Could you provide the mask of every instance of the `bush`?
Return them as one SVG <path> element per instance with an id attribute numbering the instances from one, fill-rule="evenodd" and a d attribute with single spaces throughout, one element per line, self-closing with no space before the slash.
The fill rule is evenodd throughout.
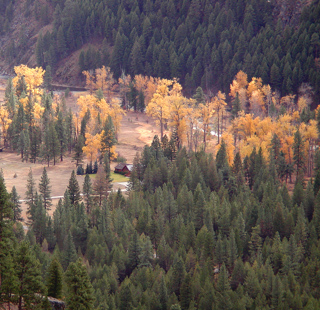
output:
<path id="1" fill-rule="evenodd" d="M 77 168 L 77 175 L 84 175 L 84 170 L 82 166 L 83 165 L 79 165 Z"/>

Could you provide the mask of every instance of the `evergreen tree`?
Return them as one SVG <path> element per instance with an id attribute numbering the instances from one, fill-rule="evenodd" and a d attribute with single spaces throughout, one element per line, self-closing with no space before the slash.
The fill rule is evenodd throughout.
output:
<path id="1" fill-rule="evenodd" d="M 304 147 L 304 143 L 302 139 L 302 137 L 299 130 L 297 130 L 294 136 L 294 140 L 293 151 L 294 155 L 293 158 L 296 169 L 296 175 L 297 179 L 302 178 L 303 178 L 304 171 L 305 167 L 305 160 Z"/>
<path id="2" fill-rule="evenodd" d="M 83 155 L 84 137 L 81 135 L 79 135 L 76 142 L 75 146 L 75 150 L 73 158 L 74 161 L 76 161 L 76 166 L 77 166 L 82 162 L 83 156 Z M 70 147 L 69 147 L 70 149 L 72 148 Z"/>
<path id="3" fill-rule="evenodd" d="M 40 265 L 39 261 L 35 257 L 29 243 L 25 241 L 19 244 L 15 260 L 15 268 L 19 283 L 19 288 L 17 293 L 18 301 L 18 310 L 27 309 L 31 309 L 37 305 L 41 304 L 42 300 L 42 296 L 44 293 L 45 289 L 42 281 Z"/>
<path id="4" fill-rule="evenodd" d="M 0 285 L 2 282 L 2 276 L 3 270 L 6 266 L 4 265 L 5 261 L 4 258 L 8 249 L 8 239 L 11 235 L 12 223 L 11 221 L 13 217 L 13 212 L 9 198 L 9 195 L 6 190 L 3 177 L 4 176 L 0 175 Z"/>
<path id="5" fill-rule="evenodd" d="M 62 267 L 60 263 L 56 257 L 54 257 L 51 262 L 48 268 L 47 275 L 47 284 L 48 296 L 59 299 L 61 299 L 63 295 L 62 296 L 63 280 L 63 272 Z"/>
<path id="6" fill-rule="evenodd" d="M 236 118 L 241 110 L 241 105 L 239 97 L 239 94 L 237 93 L 235 98 L 232 102 L 232 109 L 231 111 L 232 119 Z"/>
<path id="7" fill-rule="evenodd" d="M 181 309 L 184 310 L 188 310 L 189 308 L 190 303 L 193 298 L 192 293 L 191 281 L 191 277 L 189 273 L 185 276 L 185 277 L 181 285 L 180 294 L 180 301 Z"/>
<path id="8" fill-rule="evenodd" d="M 164 275 L 162 275 L 160 285 L 159 299 L 160 303 L 160 309 L 163 310 L 167 310 L 168 304 L 167 306 L 168 300 L 168 296 L 166 284 Z"/>
<path id="9" fill-rule="evenodd" d="M 32 171 L 31 167 L 28 174 L 27 185 L 27 190 L 25 194 L 25 198 L 27 206 L 27 215 L 29 223 L 29 224 L 32 223 L 34 215 L 33 206 L 34 208 L 34 202 L 36 191 L 36 184 L 33 177 Z"/>
<path id="10" fill-rule="evenodd" d="M 67 289 L 66 300 L 68 308 L 69 309 L 89 310 L 94 309 L 94 299 L 93 288 L 90 281 L 86 268 L 82 263 L 80 257 L 75 263 L 71 262 L 65 274 L 65 278 Z"/>
<path id="11" fill-rule="evenodd" d="M 80 189 L 74 170 L 73 170 L 70 177 L 69 182 L 68 188 L 69 196 L 71 203 L 74 206 L 78 206 L 81 200 Z"/>
<path id="12" fill-rule="evenodd" d="M 111 156 L 111 150 L 117 141 L 115 135 L 115 131 L 113 123 L 111 116 L 108 116 L 108 117 L 105 122 L 101 138 L 101 150 L 102 154 L 108 153 L 109 160 L 110 162 Z"/>
<path id="13" fill-rule="evenodd" d="M 16 221 L 21 221 L 23 220 L 21 216 L 22 208 L 21 210 L 21 205 L 19 201 L 20 197 L 17 192 L 15 186 L 13 186 L 12 189 L 10 197 L 12 203 L 13 211 L 13 220 Z"/>
<path id="14" fill-rule="evenodd" d="M 48 211 L 50 210 L 52 205 L 51 192 L 50 180 L 48 177 L 47 172 L 45 167 L 43 170 L 39 185 L 39 191 L 43 201 L 43 206 L 46 211 Z"/>
<path id="15" fill-rule="evenodd" d="M 83 188 L 83 197 L 86 208 L 87 213 L 90 214 L 93 206 L 92 195 L 93 191 L 91 179 L 89 175 L 87 174 L 86 174 L 84 179 Z"/>
<path id="16" fill-rule="evenodd" d="M 139 238 L 137 231 L 134 231 L 131 241 L 129 245 L 129 253 L 128 264 L 131 271 L 133 271 L 140 263 L 141 248 Z"/>
<path id="17" fill-rule="evenodd" d="M 65 152 L 67 148 L 67 133 L 65 121 L 66 121 L 64 117 L 63 116 L 62 111 L 59 111 L 58 116 L 57 122 L 56 123 L 55 128 L 57 135 L 59 143 L 59 147 L 60 161 L 63 161 L 63 157 Z"/>
<path id="18" fill-rule="evenodd" d="M 53 123 L 51 122 L 48 127 L 45 133 L 44 138 L 44 142 L 41 149 L 42 156 L 47 162 L 49 168 L 50 160 L 53 159 L 55 166 L 56 159 L 60 152 L 60 144 L 56 130 Z"/>
<path id="19" fill-rule="evenodd" d="M 63 250 L 64 248 L 62 260 L 62 266 L 65 268 L 63 269 L 67 269 L 70 263 L 75 262 L 77 259 L 77 254 L 76 249 L 74 244 L 72 235 L 70 230 L 64 240 L 63 245 Z"/>

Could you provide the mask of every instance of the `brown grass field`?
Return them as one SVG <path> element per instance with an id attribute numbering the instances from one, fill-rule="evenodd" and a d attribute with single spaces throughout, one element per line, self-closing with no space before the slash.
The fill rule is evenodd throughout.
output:
<path id="1" fill-rule="evenodd" d="M 20 199 L 24 199 L 26 190 L 26 185 L 30 168 L 31 168 L 35 180 L 38 185 L 44 167 L 46 167 L 50 180 L 52 196 L 63 196 L 68 184 L 71 173 L 76 167 L 69 154 L 62 162 L 58 161 L 55 166 L 51 165 L 47 167 L 46 163 L 38 163 L 34 164 L 27 162 L 22 162 L 18 154 L 6 150 L 0 153 L 0 167 L 3 173 L 8 192 L 11 192 L 12 187 L 15 186 L 20 197 Z M 128 111 L 122 120 L 116 150 L 119 154 L 127 159 L 127 163 L 132 163 L 136 153 L 141 151 L 146 144 L 150 144 L 155 134 L 159 134 L 159 129 L 151 118 L 144 114 Z M 67 105 L 74 109 L 76 108 L 76 101 L 79 94 L 71 94 L 67 101 Z M 3 103 L 5 85 L 6 81 L 0 80 L 0 104 Z M 76 176 L 81 188 L 84 180 L 84 176 Z M 114 183 L 113 189 L 123 188 L 123 186 Z M 25 218 L 26 207 L 23 203 L 23 217 Z M 111 166 L 112 170 L 115 167 L 116 163 L 112 162 Z M 52 201 L 55 206 L 58 200 L 56 199 Z"/>

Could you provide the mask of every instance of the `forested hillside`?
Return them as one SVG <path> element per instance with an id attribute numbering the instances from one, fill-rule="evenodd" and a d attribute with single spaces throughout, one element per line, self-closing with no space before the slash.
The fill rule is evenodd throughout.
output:
<path id="1" fill-rule="evenodd" d="M 146 111 L 162 126 L 166 124 L 171 133 L 170 139 L 161 131 L 162 137 L 155 136 L 152 143 L 135 156 L 126 194 L 119 191 L 111 192 L 110 161 L 113 157 L 117 131 L 123 111 L 113 91 L 117 86 L 122 97 L 129 96 L 133 89 L 124 81 L 116 86 L 109 68 L 97 69 L 94 74 L 85 73 L 90 94 L 79 96 L 77 113 L 66 107 L 65 96 L 54 95 L 41 87 L 43 80 L 48 81 L 42 68 L 32 69 L 22 65 L 15 68 L 16 77 L 8 81 L 4 106 L 0 106 L 0 118 L 3 144 L 20 155 L 22 161 L 57 165 L 67 156 L 72 156 L 78 166 L 77 173 L 84 172 L 80 164 L 85 154 L 90 167 L 95 160 L 96 177 L 91 178 L 89 168 L 82 184 L 77 181 L 76 172 L 72 172 L 62 199 L 54 206 L 52 201 L 50 180 L 45 167 L 37 185 L 30 169 L 24 192 L 18 193 L 14 186 L 8 195 L 3 178 L 0 174 L 0 305 L 17 305 L 19 309 L 50 309 L 51 297 L 62 299 L 68 309 L 156 310 L 295 309 L 319 309 L 320 288 L 320 152 L 318 148 L 320 125 L 320 107 L 311 113 L 308 105 L 310 92 L 300 93 L 296 103 L 293 96 L 279 97 L 272 92 L 270 85 L 263 85 L 261 79 L 253 78 L 250 82 L 241 70 L 230 85 L 230 95 L 234 97 L 229 126 L 222 127 L 226 104 L 224 92 L 219 91 L 212 101 L 206 101 L 199 88 L 194 99 L 186 99 L 182 94 L 182 86 L 175 80 L 157 79 L 135 76 L 142 98 L 148 98 Z M 26 201 L 26 219 L 22 219 L 21 197 Z M 217 121 L 218 140 L 210 132 Z M 205 152 L 212 143 L 216 146 L 217 153 Z"/>
<path id="2" fill-rule="evenodd" d="M 226 92 L 235 74 L 240 70 L 245 71 L 250 79 L 254 76 L 263 78 L 263 82 L 285 95 L 296 91 L 302 82 L 309 82 L 319 95 L 320 76 L 318 63 L 320 42 L 319 40 L 320 12 L 318 1 L 292 1 L 288 2 L 259 0 L 215 1 L 194 0 L 176 1 L 87 1 L 27 1 L 19 16 L 36 21 L 30 38 L 24 29 L 19 30 L 15 8 L 21 8 L 20 0 L 13 3 L 4 1 L 1 9 L 4 13 L 0 23 L 2 36 L 7 39 L 3 44 L 2 56 L 12 64 L 21 64 L 21 59 L 34 65 L 51 66 L 54 72 L 58 71 L 58 78 L 67 82 L 72 74 L 81 78 L 82 70 L 99 68 L 103 65 L 110 66 L 117 79 L 122 73 L 133 75 L 139 74 L 164 78 L 178 77 L 190 95 L 198 85 L 208 92 L 219 89 Z M 73 61 L 77 58 L 77 66 L 72 67 L 72 73 L 63 71 L 60 67 L 68 64 L 67 60 Z M 26 58 L 25 47 L 33 48 L 35 57 Z M 19 22 L 27 29 L 31 25 Z M 17 34 L 10 40 L 11 33 Z"/>

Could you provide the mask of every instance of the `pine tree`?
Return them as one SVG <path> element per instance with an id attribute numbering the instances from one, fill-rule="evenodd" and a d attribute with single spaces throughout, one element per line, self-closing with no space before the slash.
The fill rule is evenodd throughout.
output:
<path id="1" fill-rule="evenodd" d="M 43 205 L 43 202 L 41 196 L 36 199 L 35 200 L 34 219 L 32 228 L 34 232 L 37 241 L 41 246 L 46 236 L 46 227 L 47 221 L 46 210 Z"/>
<path id="2" fill-rule="evenodd" d="M 193 297 L 192 295 L 191 278 L 190 274 L 188 273 L 185 277 L 181 285 L 180 294 L 180 301 L 181 309 L 184 310 L 188 310 L 189 308 L 190 302 L 192 301 Z"/>
<path id="3" fill-rule="evenodd" d="M 82 162 L 83 156 L 83 155 L 84 137 L 81 135 L 79 135 L 76 142 L 75 146 L 75 150 L 73 158 L 74 161 L 76 161 L 76 166 L 77 166 Z M 70 149 L 72 148 L 70 147 L 69 147 Z"/>
<path id="4" fill-rule="evenodd" d="M 6 255 L 1 255 L 1 284 L 0 293 L 1 291 L 0 300 L 0 304 L 8 303 L 8 309 L 10 309 L 10 304 L 12 303 L 16 303 L 17 301 L 17 296 L 19 285 L 19 283 L 16 270 L 15 262 L 11 254 L 7 253 Z"/>
<path id="5" fill-rule="evenodd" d="M 47 172 L 45 167 L 43 170 L 39 185 L 39 191 L 43 201 L 43 205 L 45 210 L 48 211 L 50 210 L 52 205 L 51 192 L 50 180 L 48 177 Z"/>
<path id="6" fill-rule="evenodd" d="M 70 263 L 75 262 L 77 259 L 77 254 L 76 249 L 74 244 L 72 235 L 70 231 L 69 231 L 63 242 L 63 246 L 64 252 L 63 250 L 62 264 L 65 270 L 66 269 L 67 269 Z"/>
<path id="7" fill-rule="evenodd" d="M 42 296 L 45 291 L 41 275 L 40 263 L 35 257 L 33 253 L 29 243 L 25 241 L 19 244 L 15 260 L 15 268 L 16 272 L 19 282 L 19 288 L 17 293 L 18 299 L 18 310 L 27 309 L 31 309 L 42 302 Z"/>
<path id="8" fill-rule="evenodd" d="M 241 110 L 241 105 L 238 92 L 237 93 L 235 98 L 232 102 L 232 109 L 231 111 L 232 119 L 234 119 L 239 116 L 238 115 Z"/>
<path id="9" fill-rule="evenodd" d="M 49 168 L 50 160 L 53 159 L 55 166 L 56 159 L 60 152 L 60 144 L 56 130 L 53 123 L 51 122 L 48 126 L 45 133 L 44 138 L 44 140 L 41 149 L 41 153 L 43 158 L 43 160 L 44 158 L 47 162 Z"/>
<path id="10" fill-rule="evenodd" d="M 160 303 L 160 310 L 167 310 L 168 296 L 168 294 L 165 279 L 164 275 L 162 274 L 160 285 L 159 299 Z"/>
<path id="11" fill-rule="evenodd" d="M 4 180 L 2 175 L 0 175 L 0 287 L 2 282 L 1 275 L 1 271 L 3 266 L 2 261 L 2 257 L 4 256 L 7 249 L 7 239 L 10 235 L 12 227 L 12 223 L 13 213 L 11 205 L 9 198 L 9 194 L 7 192 L 5 185 Z"/>
<path id="12" fill-rule="evenodd" d="M 75 171 L 73 170 L 71 174 L 71 176 L 69 180 L 68 190 L 69 192 L 69 197 L 72 205 L 74 206 L 78 206 L 81 200 L 80 189 L 78 182 L 76 178 Z"/>
<path id="13" fill-rule="evenodd" d="M 32 224 L 33 219 L 34 215 L 34 211 L 33 210 L 36 191 L 36 184 L 33 177 L 32 171 L 31 167 L 28 174 L 27 185 L 27 190 L 25 194 L 25 198 L 27 206 L 27 215 L 29 224 Z"/>
<path id="14" fill-rule="evenodd" d="M 66 300 L 68 309 L 89 310 L 94 310 L 94 294 L 92 285 L 85 266 L 82 263 L 80 257 L 75 263 L 71 262 L 65 274 L 65 278 L 67 289 Z"/>
<path id="15" fill-rule="evenodd" d="M 194 194 L 194 211 L 195 225 L 196 231 L 199 231 L 202 227 L 204 223 L 204 213 L 206 204 L 202 189 L 200 183 L 197 186 L 197 187 Z"/>
<path id="16" fill-rule="evenodd" d="M 131 287 L 132 285 L 130 279 L 126 278 L 121 285 L 119 297 L 120 301 L 119 304 L 119 310 L 133 310 L 133 299 Z"/>
<path id="17" fill-rule="evenodd" d="M 294 155 L 293 157 L 294 163 L 296 167 L 296 175 L 297 179 L 302 178 L 303 178 L 304 171 L 305 167 L 305 163 L 304 144 L 301 134 L 299 130 L 297 130 L 294 136 L 294 140 L 293 151 Z"/>
<path id="18" fill-rule="evenodd" d="M 90 174 L 86 174 L 84 179 L 83 188 L 83 197 L 86 208 L 87 213 L 90 214 L 92 209 L 93 203 L 92 198 L 92 194 L 93 192 L 91 179 L 89 175 Z"/>
<path id="19" fill-rule="evenodd" d="M 62 111 L 59 111 L 58 116 L 58 118 L 55 127 L 59 143 L 59 149 L 60 157 L 60 161 L 63 161 L 63 157 L 65 152 L 67 149 L 67 135 L 66 124 L 66 120 L 63 116 Z"/>
<path id="20" fill-rule="evenodd" d="M 54 257 L 51 262 L 48 268 L 47 275 L 47 284 L 48 296 L 55 298 L 60 299 L 62 298 L 63 278 L 63 272 L 62 267 L 60 263 L 56 257 Z"/>
<path id="21" fill-rule="evenodd" d="M 112 119 L 110 115 L 109 115 L 105 122 L 101 138 L 101 150 L 102 154 L 108 153 L 109 161 L 111 160 L 111 151 L 112 147 L 116 144 L 117 141 L 115 135 L 115 131 Z"/>
<path id="22" fill-rule="evenodd" d="M 109 187 L 110 185 L 107 179 L 106 180 L 106 175 L 103 169 L 98 169 L 98 173 L 97 173 L 93 183 L 93 190 L 95 194 L 96 196 L 97 194 L 99 206 L 101 206 L 103 199 L 105 199 L 108 197 L 109 193 Z"/>
<path id="23" fill-rule="evenodd" d="M 141 252 L 139 256 L 139 263 L 138 267 L 150 267 L 152 266 L 153 256 L 153 247 L 150 239 L 149 236 L 147 236 L 143 243 L 141 248 Z"/>
<path id="24" fill-rule="evenodd" d="M 22 208 L 21 210 L 21 205 L 19 201 L 20 197 L 17 192 L 15 186 L 13 186 L 12 189 L 10 197 L 12 203 L 13 211 L 13 220 L 16 221 L 22 221 L 23 219 L 21 216 Z"/>
<path id="25" fill-rule="evenodd" d="M 231 309 L 232 307 L 231 301 L 230 299 L 229 292 L 231 291 L 227 271 L 225 264 L 223 264 L 220 270 L 217 285 L 217 289 L 219 293 L 218 298 L 218 305 L 219 309 Z"/>
<path id="26" fill-rule="evenodd" d="M 141 248 L 139 238 L 137 231 L 136 230 L 133 234 L 131 241 L 129 245 L 129 255 L 128 264 L 131 271 L 133 271 L 140 263 Z"/>
<path id="27" fill-rule="evenodd" d="M 180 296 L 180 291 L 181 285 L 184 279 L 185 275 L 185 266 L 183 262 L 181 257 L 176 256 L 173 263 L 172 268 L 171 288 L 174 293 L 178 296 Z"/>

